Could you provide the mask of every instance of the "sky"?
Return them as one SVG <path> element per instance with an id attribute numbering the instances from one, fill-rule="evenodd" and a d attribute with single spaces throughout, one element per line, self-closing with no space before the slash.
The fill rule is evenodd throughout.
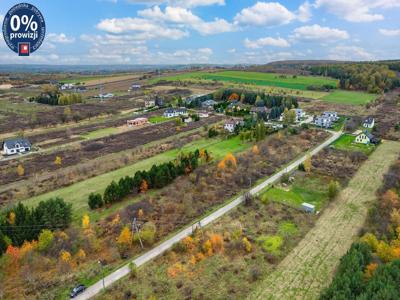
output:
<path id="1" fill-rule="evenodd" d="M 62 64 L 71 65 L 94 64 L 192 64 L 199 63 L 222 64 L 264 64 L 275 60 L 302 59 L 366 60 L 391 59 L 400 59 L 400 0 L 282 0 L 274 2 L 247 0 L 52 0 L 32 0 L 27 1 L 40 9 L 46 21 L 46 37 L 42 47 L 29 57 L 19 57 L 5 45 L 2 35 L 0 37 L 0 64 Z M 21 1 L 0 0 L 0 22 L 10 8 Z"/>

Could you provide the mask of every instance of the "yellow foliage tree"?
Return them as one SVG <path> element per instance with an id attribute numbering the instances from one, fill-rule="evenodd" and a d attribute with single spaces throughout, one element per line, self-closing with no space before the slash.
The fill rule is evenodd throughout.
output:
<path id="1" fill-rule="evenodd" d="M 137 215 L 139 219 L 143 218 L 144 217 L 144 213 L 143 209 L 139 209 Z"/>
<path id="2" fill-rule="evenodd" d="M 148 189 L 148 184 L 146 180 L 143 180 L 140 187 L 140 192 L 142 193 L 146 193 Z"/>
<path id="3" fill-rule="evenodd" d="M 225 163 L 225 161 L 223 160 L 219 162 L 218 165 L 218 170 L 224 170 L 226 166 Z"/>
<path id="4" fill-rule="evenodd" d="M 56 166 L 61 166 L 62 164 L 62 158 L 60 156 L 56 156 L 54 163 Z"/>
<path id="5" fill-rule="evenodd" d="M 379 243 L 379 242 L 375 235 L 371 233 L 366 233 L 361 239 L 361 241 L 369 245 L 374 253 L 375 251 L 376 253 Z"/>
<path id="6" fill-rule="evenodd" d="M 252 148 L 252 153 L 256 155 L 258 155 L 260 153 L 259 149 L 257 145 L 254 145 Z"/>
<path id="7" fill-rule="evenodd" d="M 17 167 L 17 174 L 22 177 L 23 176 L 25 175 L 25 170 L 24 168 L 20 163 Z"/>
<path id="8" fill-rule="evenodd" d="M 378 266 L 378 264 L 376 263 L 371 263 L 368 265 L 367 266 L 365 270 L 364 275 L 367 280 L 372 278 L 373 275 Z"/>
<path id="9" fill-rule="evenodd" d="M 76 256 L 78 261 L 83 262 L 86 258 L 86 254 L 84 250 L 82 249 L 81 249 L 77 252 Z"/>
<path id="10" fill-rule="evenodd" d="M 395 259 L 395 256 L 394 249 L 389 245 L 383 241 L 380 241 L 378 245 L 376 253 L 379 258 L 385 263 L 390 262 Z"/>
<path id="11" fill-rule="evenodd" d="M 211 243 L 213 252 L 218 253 L 218 252 L 220 253 L 224 251 L 224 245 L 222 236 L 218 234 L 212 234 L 209 239 Z"/>
<path id="12" fill-rule="evenodd" d="M 182 241 L 182 242 L 188 252 L 190 252 L 190 253 L 194 251 L 196 247 L 196 245 L 192 237 L 189 236 L 185 238 Z"/>
<path id="13" fill-rule="evenodd" d="M 90 219 L 88 215 L 87 214 L 83 216 L 82 221 L 82 228 L 85 229 L 85 230 L 90 228 Z"/>
<path id="14" fill-rule="evenodd" d="M 312 161 L 310 156 L 307 156 L 307 158 L 304 162 L 304 168 L 305 172 L 310 173 L 312 168 Z"/>
<path id="15" fill-rule="evenodd" d="M 72 258 L 71 254 L 68 251 L 62 250 L 60 254 L 60 260 L 64 263 L 70 263 Z"/>
<path id="16" fill-rule="evenodd" d="M 117 239 L 117 244 L 121 247 L 125 248 L 129 248 L 131 246 L 133 237 L 132 233 L 129 228 L 127 226 L 123 228 L 118 238 Z"/>
<path id="17" fill-rule="evenodd" d="M 212 244 L 210 240 L 207 240 L 203 245 L 203 250 L 204 254 L 208 256 L 212 256 L 213 255 L 213 251 Z"/>
<path id="18" fill-rule="evenodd" d="M 244 237 L 242 240 L 243 245 L 246 251 L 246 252 L 250 253 L 252 250 L 252 246 L 248 239 L 246 238 L 248 237 Z"/>
<path id="19" fill-rule="evenodd" d="M 167 269 L 167 274 L 168 272 L 169 277 L 173 278 L 177 277 L 180 273 L 184 272 L 184 266 L 180 263 L 179 262 L 175 264 Z"/>
<path id="20" fill-rule="evenodd" d="M 8 218 L 8 222 L 10 225 L 14 225 L 15 224 L 15 220 L 16 216 L 14 212 L 12 210 L 9 214 Z"/>
<path id="21" fill-rule="evenodd" d="M 205 259 L 205 255 L 201 252 L 198 252 L 196 255 L 196 260 L 199 262 Z"/>
<path id="22" fill-rule="evenodd" d="M 193 254 L 190 259 L 190 262 L 192 265 L 196 265 L 197 261 L 195 256 Z"/>

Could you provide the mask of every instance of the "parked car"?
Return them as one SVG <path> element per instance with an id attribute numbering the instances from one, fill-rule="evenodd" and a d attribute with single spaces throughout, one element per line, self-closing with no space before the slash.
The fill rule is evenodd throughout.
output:
<path id="1" fill-rule="evenodd" d="M 85 291 L 86 289 L 86 287 L 82 284 L 81 284 L 77 286 L 73 289 L 72 290 L 70 294 L 70 298 L 74 298 Z"/>

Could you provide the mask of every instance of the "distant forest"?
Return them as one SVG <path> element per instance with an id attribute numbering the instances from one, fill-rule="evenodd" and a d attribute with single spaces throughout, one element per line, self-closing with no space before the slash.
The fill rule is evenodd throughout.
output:
<path id="1" fill-rule="evenodd" d="M 396 61 L 372 63 L 349 63 L 339 64 L 317 65 L 306 67 L 307 71 L 311 72 L 312 75 L 327 76 L 335 78 L 339 80 L 339 88 L 347 90 L 362 90 L 371 93 L 379 93 L 386 92 L 392 89 L 400 86 L 400 80 L 396 73 L 400 70 L 400 62 Z"/>

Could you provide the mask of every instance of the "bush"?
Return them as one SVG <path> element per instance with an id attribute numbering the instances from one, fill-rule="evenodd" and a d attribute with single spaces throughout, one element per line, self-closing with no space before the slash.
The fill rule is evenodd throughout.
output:
<path id="1" fill-rule="evenodd" d="M 150 246 L 153 244 L 154 244 L 156 235 L 156 228 L 155 224 L 149 222 L 145 224 L 144 225 L 141 231 L 140 236 L 144 244 Z M 136 240 L 136 238 L 133 239 Z M 136 234 L 135 237 L 137 236 Z"/>
<path id="2" fill-rule="evenodd" d="M 93 209 L 101 208 L 104 204 L 103 199 L 102 201 L 102 196 L 99 194 L 90 193 L 88 200 L 88 204 L 90 208 L 90 209 L 95 210 Z"/>
<path id="3" fill-rule="evenodd" d="M 214 128 L 210 128 L 208 131 L 208 137 L 211 138 L 218 136 L 218 131 Z"/>
<path id="4" fill-rule="evenodd" d="M 337 195 L 339 192 L 340 184 L 336 181 L 332 180 L 329 184 L 328 191 L 328 195 L 330 199 L 334 199 Z"/>

